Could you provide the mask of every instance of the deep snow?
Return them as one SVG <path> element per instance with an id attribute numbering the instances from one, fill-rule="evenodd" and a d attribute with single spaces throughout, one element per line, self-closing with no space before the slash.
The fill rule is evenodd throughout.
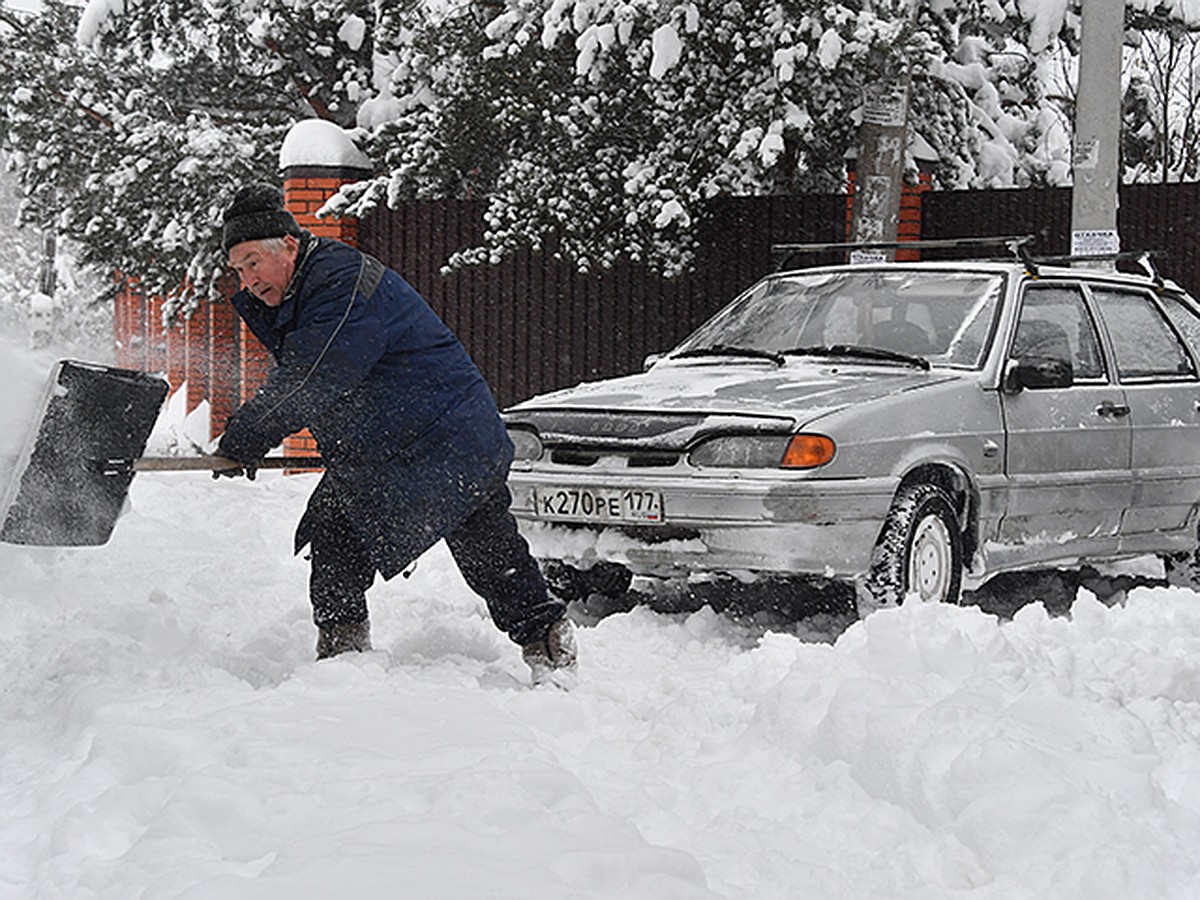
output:
<path id="1" fill-rule="evenodd" d="M 377 585 L 371 596 L 377 651 L 314 664 L 305 592 L 306 564 L 288 554 L 291 530 L 314 479 L 265 473 L 252 483 L 167 472 L 136 477 L 129 510 L 105 547 L 70 550 L 0 545 L 0 898 L 289 898 L 806 898 L 1088 898 L 1192 898 L 1200 896 L 1200 601 L 1187 590 L 1140 588 L 1111 608 L 1082 591 L 1068 618 L 1052 618 L 1037 604 L 1004 621 L 975 609 L 916 605 L 876 614 L 826 642 L 739 626 L 710 612 L 668 617 L 639 609 L 580 628 L 582 678 L 576 690 L 529 689 L 517 651 L 496 632 L 440 547 L 423 558 L 411 578 Z M 0 478 L 6 480 L 52 359 L 0 338 Z"/>

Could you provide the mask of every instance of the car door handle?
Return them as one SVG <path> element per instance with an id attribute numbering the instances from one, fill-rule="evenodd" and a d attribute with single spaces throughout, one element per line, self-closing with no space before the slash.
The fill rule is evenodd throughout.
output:
<path id="1" fill-rule="evenodd" d="M 1106 418 L 1120 418 L 1130 414 L 1130 406 L 1123 404 L 1116 404 L 1106 400 L 1097 405 L 1094 412 L 1099 416 Z"/>

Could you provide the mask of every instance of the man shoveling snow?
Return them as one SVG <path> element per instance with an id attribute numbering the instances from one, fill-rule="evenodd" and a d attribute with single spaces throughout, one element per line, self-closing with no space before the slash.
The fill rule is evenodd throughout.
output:
<path id="1" fill-rule="evenodd" d="M 289 435 L 308 427 L 327 466 L 297 527 L 294 550 L 310 549 L 310 599 L 318 632 L 317 659 L 371 648 L 366 593 L 377 573 L 393 578 L 439 540 L 444 538 L 467 584 L 484 599 L 495 624 L 522 648 L 535 684 L 575 673 L 575 639 L 562 602 L 551 596 L 510 511 L 506 480 L 513 449 L 487 384 L 461 344 L 418 293 L 396 273 L 351 246 L 304 231 L 284 205 L 282 192 L 268 184 L 249 184 L 238 190 L 223 217 L 223 247 L 243 287 L 231 300 L 240 317 L 277 362 L 259 391 L 229 418 L 217 452 L 253 472 L 255 464 Z"/>

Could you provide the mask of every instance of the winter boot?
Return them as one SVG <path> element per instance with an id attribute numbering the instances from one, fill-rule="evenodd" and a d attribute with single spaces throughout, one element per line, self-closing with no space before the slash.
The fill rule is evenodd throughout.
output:
<path id="1" fill-rule="evenodd" d="M 577 649 L 573 626 L 569 619 L 563 618 L 550 626 L 544 639 L 524 645 L 522 653 L 524 660 L 531 669 L 533 686 L 549 683 L 565 689 L 573 685 L 577 672 Z"/>
<path id="2" fill-rule="evenodd" d="M 369 619 L 360 622 L 344 623 L 336 623 L 318 628 L 319 633 L 316 648 L 316 659 L 321 660 L 347 652 L 363 652 L 372 650 Z"/>

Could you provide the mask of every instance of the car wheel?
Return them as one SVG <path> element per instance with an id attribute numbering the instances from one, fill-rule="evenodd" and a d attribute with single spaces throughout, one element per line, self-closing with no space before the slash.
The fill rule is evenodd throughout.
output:
<path id="1" fill-rule="evenodd" d="M 949 498 L 941 488 L 931 484 L 918 483 L 903 486 L 897 494 L 883 526 L 879 540 L 873 552 L 871 568 L 860 595 L 860 616 L 872 608 L 898 605 L 910 596 L 922 602 L 959 602 L 963 568 L 963 540 L 957 514 Z"/>

